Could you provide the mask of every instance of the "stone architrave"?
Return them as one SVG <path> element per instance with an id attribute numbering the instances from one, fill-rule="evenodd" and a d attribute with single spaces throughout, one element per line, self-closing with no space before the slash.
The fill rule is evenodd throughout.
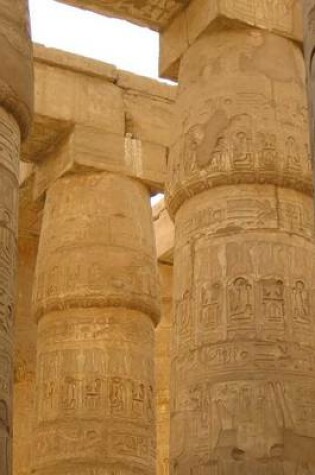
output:
<path id="1" fill-rule="evenodd" d="M 312 161 L 314 165 L 315 143 L 315 0 L 304 0 L 304 24 L 305 50 L 306 70 L 308 82 L 310 122 L 311 147 L 313 160 Z"/>
<path id="2" fill-rule="evenodd" d="M 166 201 L 177 226 L 174 256 L 174 297 L 175 317 L 172 342 L 171 425 L 170 457 L 172 474 L 225 475 L 270 475 L 313 474 L 315 470 L 314 445 L 315 439 L 315 276 L 312 183 L 303 57 L 299 46 L 284 29 L 298 19 L 290 10 L 298 2 L 256 1 L 255 22 L 246 22 L 251 15 L 253 2 L 218 1 L 222 12 L 227 12 L 225 20 L 222 14 L 198 35 L 183 52 L 180 60 L 176 126 L 170 159 Z M 195 2 L 195 17 L 186 16 L 188 28 L 196 27 L 196 15 L 205 20 Z M 265 22 L 266 28 L 257 28 Z"/>
<path id="3" fill-rule="evenodd" d="M 37 365 L 37 396 L 35 424 L 33 473 L 39 475 L 54 473 L 53 475 L 154 474 L 156 459 L 155 435 L 154 328 L 158 321 L 160 311 L 158 298 L 156 257 L 151 210 L 148 190 L 141 182 L 119 175 L 96 172 L 62 177 L 50 186 L 47 193 L 39 248 L 34 290 L 35 313 L 38 320 Z"/>
<path id="4" fill-rule="evenodd" d="M 4 475 L 10 475 L 12 471 L 12 400 L 13 352 L 12 343 L 15 302 L 15 290 L 17 235 L 18 192 L 18 179 L 20 144 L 21 137 L 25 138 L 30 127 L 32 112 L 32 62 L 27 1 L 21 0 L 0 0 L 0 153 L 0 473 Z"/>

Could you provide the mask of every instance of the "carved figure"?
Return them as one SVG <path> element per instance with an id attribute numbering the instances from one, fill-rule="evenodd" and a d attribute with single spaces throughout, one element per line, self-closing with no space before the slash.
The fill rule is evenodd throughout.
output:
<path id="1" fill-rule="evenodd" d="M 276 145 L 277 140 L 275 134 L 269 133 L 259 133 L 259 139 L 260 145 L 259 158 L 260 166 L 265 170 L 272 170 L 276 169 L 278 157 Z"/>
<path id="2" fill-rule="evenodd" d="M 282 281 L 278 279 L 270 278 L 272 279 L 265 279 L 261 282 L 262 292 L 262 301 L 264 318 L 271 322 L 278 322 L 283 320 L 284 316 L 284 285 Z"/>
<path id="3" fill-rule="evenodd" d="M 241 131 L 235 134 L 233 145 L 233 167 L 236 171 L 251 170 L 253 167 L 253 159 L 251 143 L 251 137 L 245 132 Z"/>
<path id="4" fill-rule="evenodd" d="M 248 280 L 242 277 L 238 277 L 240 278 L 235 279 L 233 283 L 229 286 L 229 315 L 231 319 L 248 319 L 252 314 L 252 285 L 248 281 Z"/>
<path id="5" fill-rule="evenodd" d="M 211 157 L 210 164 L 211 171 L 215 172 L 226 171 L 229 165 L 228 145 L 226 139 L 222 136 L 218 138 L 216 143 Z"/>
<path id="6" fill-rule="evenodd" d="M 286 154 L 287 171 L 301 171 L 302 167 L 301 157 L 299 153 L 298 148 L 296 141 L 294 137 L 291 136 L 287 138 L 285 146 Z"/>
<path id="7" fill-rule="evenodd" d="M 201 291 L 201 310 L 200 308 L 201 323 L 206 327 L 216 327 L 220 323 L 221 315 L 221 285 L 218 283 L 213 284 L 207 283 L 202 286 Z"/>
<path id="8" fill-rule="evenodd" d="M 297 281 L 293 290 L 293 317 L 295 321 L 302 323 L 310 323 L 310 315 L 309 298 L 309 294 L 305 287 L 304 281 Z"/>

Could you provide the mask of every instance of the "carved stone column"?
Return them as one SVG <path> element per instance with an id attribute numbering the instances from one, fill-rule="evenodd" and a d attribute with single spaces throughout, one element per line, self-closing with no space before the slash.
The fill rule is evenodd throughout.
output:
<path id="1" fill-rule="evenodd" d="M 114 473 L 119 474 L 155 474 L 154 343 L 154 327 L 159 317 L 159 304 L 157 296 L 157 273 L 152 218 L 148 191 L 141 183 L 129 178 L 109 173 L 91 173 L 60 178 L 49 189 L 47 194 L 37 264 L 34 300 L 38 322 L 37 390 L 36 431 L 34 441 L 34 474 L 79 475 Z"/>
<path id="2" fill-rule="evenodd" d="M 313 162 L 314 164 L 315 142 L 315 0 L 304 0 L 304 26 L 305 48 L 306 71 L 308 80 L 309 101 L 310 117 L 311 148 L 312 150 Z"/>
<path id="3" fill-rule="evenodd" d="M 170 427 L 170 342 L 172 318 L 172 282 L 173 266 L 168 264 L 159 263 L 159 271 L 161 283 L 162 311 L 161 321 L 156 331 L 156 351 L 155 362 L 156 366 L 157 406 L 157 475 L 169 475 L 169 449 Z"/>
<path id="4" fill-rule="evenodd" d="M 16 257 L 17 245 L 18 182 L 20 139 L 26 137 L 31 121 L 32 105 L 32 68 L 30 34 L 29 36 L 27 2 L 23 0 L 0 0 L 0 154 L 0 473 L 6 475 L 12 472 L 11 450 L 12 440 L 12 394 L 13 368 L 12 361 L 13 353 L 12 342 L 15 299 Z"/>
<path id="5" fill-rule="evenodd" d="M 251 13 L 250 2 L 217 2 L 223 14 L 198 36 L 196 32 L 196 18 L 203 22 L 210 11 L 188 10 L 186 14 L 190 45 L 182 55 L 180 65 L 176 140 L 171 153 L 167 203 L 176 225 L 174 283 L 175 317 L 173 337 L 171 391 L 171 474 L 249 475 L 312 474 L 315 470 L 313 445 L 315 441 L 315 278 L 312 186 L 308 142 L 308 128 L 303 59 L 300 47 L 285 36 L 294 36 L 293 29 L 285 32 L 286 25 L 295 25 L 298 18 L 287 2 L 257 2 L 257 9 Z M 261 23 L 262 29 L 254 28 Z"/>

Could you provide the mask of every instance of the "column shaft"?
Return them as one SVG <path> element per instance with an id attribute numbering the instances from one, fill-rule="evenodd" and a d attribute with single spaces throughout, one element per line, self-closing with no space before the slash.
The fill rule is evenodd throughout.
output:
<path id="1" fill-rule="evenodd" d="M 14 337 L 14 387 L 13 420 L 13 471 L 14 475 L 31 475 L 31 454 L 33 443 L 33 433 L 34 403 L 36 391 L 35 384 L 36 356 L 37 326 L 32 314 L 32 292 L 34 277 L 35 266 L 37 257 L 38 237 L 33 235 L 26 235 L 21 228 L 21 219 L 19 223 L 18 254 L 17 286 L 18 290 Z M 25 213 L 25 209 L 21 209 L 20 205 L 20 212 Z"/>
<path id="2" fill-rule="evenodd" d="M 154 326 L 158 319 L 159 307 L 157 300 L 157 274 L 151 211 L 148 193 L 143 185 L 127 178 L 103 173 L 62 178 L 51 187 L 47 195 L 38 255 L 34 299 L 38 320 L 37 391 L 36 428 L 34 448 L 34 474 L 101 475 L 109 473 L 122 474 L 155 474 L 154 341 Z"/>
<path id="3" fill-rule="evenodd" d="M 159 263 L 159 271 L 161 283 L 162 312 L 161 321 L 156 331 L 156 351 L 155 362 L 156 366 L 157 406 L 157 471 L 158 475 L 169 475 L 169 449 L 170 427 L 170 345 L 172 317 L 172 286 L 173 266 L 161 263 Z"/>
<path id="4" fill-rule="evenodd" d="M 304 16 L 305 50 L 306 72 L 308 85 L 309 101 L 310 130 L 311 142 L 311 147 L 314 165 L 315 156 L 315 0 L 303 0 L 304 4 Z M 315 168 L 313 166 L 313 174 Z"/>
<path id="5" fill-rule="evenodd" d="M 12 432 L 12 395 L 13 351 L 13 319 L 15 300 L 16 259 L 17 237 L 18 191 L 18 173 L 20 138 L 19 128 L 13 116 L 0 107 L 0 473 L 6 475 L 11 474 Z"/>
<path id="6" fill-rule="evenodd" d="M 12 450 L 12 409 L 13 355 L 13 320 L 15 305 L 15 290 L 17 235 L 18 191 L 18 179 L 20 144 L 21 137 L 25 138 L 30 128 L 32 112 L 32 89 L 33 85 L 32 64 L 32 49 L 30 37 L 28 5 L 27 0 L 1 0 L 0 5 L 0 152 L 0 471 L 1 475 L 12 475 L 12 462 L 11 458 Z"/>
<path id="7" fill-rule="evenodd" d="M 199 38 L 183 57 L 179 79 L 177 141 L 172 150 L 167 198 L 169 210 L 175 218 L 176 232 L 174 282 L 175 318 L 173 336 L 171 393 L 171 471 L 179 475 L 277 475 L 310 474 L 314 472 L 314 459 L 311 448 L 315 435 L 315 323 L 315 282 L 312 190 L 308 141 L 308 129 L 303 60 L 300 50 L 294 43 L 269 33 L 245 27 L 233 26 L 226 30 L 214 29 Z"/>

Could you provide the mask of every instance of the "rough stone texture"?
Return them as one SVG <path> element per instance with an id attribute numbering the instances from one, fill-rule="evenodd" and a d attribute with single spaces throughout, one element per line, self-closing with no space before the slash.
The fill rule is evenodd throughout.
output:
<path id="1" fill-rule="evenodd" d="M 161 32 L 160 63 L 160 75 L 166 78 L 177 80 L 179 70 L 180 60 L 191 44 L 206 31 L 210 29 L 226 31 L 236 21 L 240 24 L 254 26 L 301 42 L 303 37 L 302 0 L 191 0 L 186 9 L 175 17 L 173 21 Z"/>
<path id="2" fill-rule="evenodd" d="M 309 100 L 311 146 L 312 151 L 313 163 L 315 158 L 315 0 L 304 0 L 304 10 L 305 52 L 306 69 L 308 82 Z"/>
<path id="3" fill-rule="evenodd" d="M 155 472 L 154 341 L 154 326 L 159 320 L 159 303 L 157 289 L 156 261 L 151 212 L 148 193 L 141 183 L 107 173 L 75 175 L 58 180 L 47 193 L 38 257 L 34 292 L 35 312 L 39 322 L 38 334 L 36 428 L 34 444 L 34 474 L 85 474 L 92 473 L 149 474 Z"/>
<path id="4" fill-rule="evenodd" d="M 33 254 L 41 228 L 45 193 L 59 176 L 68 173 L 70 168 L 75 173 L 89 173 L 93 170 L 109 170 L 136 176 L 139 181 L 147 184 L 152 193 L 164 187 L 167 151 L 171 138 L 170 126 L 176 88 L 119 70 L 110 65 L 40 46 L 34 47 L 35 88 L 35 116 L 31 137 L 23 144 L 20 177 L 20 202 L 19 245 L 21 254 L 19 272 L 19 294 L 16 325 L 15 405 L 14 414 L 14 475 L 29 475 L 31 471 L 29 455 L 34 444 L 32 425 L 31 397 L 34 392 L 34 342 L 37 338 L 29 306 Z M 83 95 L 88 90 L 94 104 L 100 100 L 98 94 L 108 94 L 108 108 L 118 98 L 116 105 L 121 121 L 116 122 L 117 129 L 100 115 L 100 111 L 89 103 Z M 109 96 L 108 85 L 114 93 L 114 97 Z M 105 99 L 102 105 L 106 113 L 107 108 Z M 81 110 L 76 106 L 79 101 Z"/>
<path id="5" fill-rule="evenodd" d="M 0 62 L 1 66 L 0 77 L 0 104 L 14 116 L 19 125 L 23 137 L 25 138 L 29 130 L 32 118 L 33 102 L 33 83 L 32 60 L 32 47 L 30 37 L 28 2 L 27 0 L 0 0 Z"/>
<path id="6" fill-rule="evenodd" d="M 20 143 L 20 131 L 18 125 L 13 116 L 0 106 L 0 474 L 11 475 L 11 463 L 12 415 L 13 343 L 13 323 L 15 307 L 15 292 L 17 237 L 18 189 L 18 170 Z"/>
<path id="7" fill-rule="evenodd" d="M 32 198 L 33 184 L 32 165 L 20 163 L 20 182 L 18 256 L 17 303 L 15 323 L 14 342 L 14 382 L 13 423 L 13 475 L 31 475 L 31 451 L 33 443 L 33 426 L 35 390 L 36 354 L 37 332 L 37 326 L 32 313 L 32 295 L 35 265 L 37 257 L 38 242 L 41 224 L 42 204 L 34 202 Z"/>
<path id="8" fill-rule="evenodd" d="M 159 263 L 159 270 L 161 285 L 162 307 L 162 314 L 160 323 L 156 330 L 156 351 L 155 355 L 156 377 L 156 382 L 157 424 L 157 475 L 169 475 L 169 449 L 170 427 L 170 349 L 172 316 L 172 289 L 173 266 L 161 263 Z"/>
<path id="9" fill-rule="evenodd" d="M 33 436 L 33 426 L 35 391 L 36 350 L 37 330 L 35 322 L 32 315 L 31 302 L 33 283 L 34 271 L 37 255 L 38 238 L 29 234 L 27 236 L 19 230 L 19 235 L 18 252 L 19 256 L 18 273 L 18 290 L 17 307 L 15 324 L 14 347 L 15 351 L 14 366 L 14 397 L 13 430 L 14 434 L 13 441 L 13 471 L 14 475 L 29 475 L 31 464 L 31 452 Z"/>
<path id="10" fill-rule="evenodd" d="M 260 475 L 313 474 L 315 469 L 313 445 L 315 441 L 314 342 L 315 271 L 312 187 L 308 141 L 308 128 L 303 57 L 296 43 L 267 32 L 235 25 L 224 31 L 209 31 L 200 37 L 183 56 L 180 69 L 175 144 L 171 151 L 167 203 L 176 225 L 174 265 L 174 292 L 175 318 L 172 345 L 171 410 L 171 474 Z"/>
<path id="11" fill-rule="evenodd" d="M 109 16 L 112 16 L 134 22 L 142 26 L 147 26 L 156 30 L 160 30 L 167 25 L 174 15 L 180 11 L 190 0 L 108 0 L 57 0 L 73 6 L 86 9 Z"/>
<path id="12" fill-rule="evenodd" d="M 33 87 L 32 64 L 28 8 L 26 0 L 0 0 L 0 153 L 0 473 L 4 475 L 11 475 L 12 471 L 12 396 L 13 374 L 13 324 L 15 308 L 15 293 L 17 238 L 18 186 L 20 139 L 26 137 L 30 127 L 32 114 Z"/>
<path id="13" fill-rule="evenodd" d="M 51 49 L 35 46 L 34 51 L 35 89 L 35 116 L 33 133 L 23 148 L 23 160 L 36 162 L 36 194 L 41 196 L 54 180 L 73 169 L 89 168 L 98 171 L 108 170 L 128 175 L 146 183 L 152 193 L 163 190 L 166 177 L 168 147 L 171 142 L 171 125 L 176 88 L 160 83 L 156 81 L 118 70 L 114 66 Z M 57 155 L 63 155 L 59 160 L 54 160 Z"/>

